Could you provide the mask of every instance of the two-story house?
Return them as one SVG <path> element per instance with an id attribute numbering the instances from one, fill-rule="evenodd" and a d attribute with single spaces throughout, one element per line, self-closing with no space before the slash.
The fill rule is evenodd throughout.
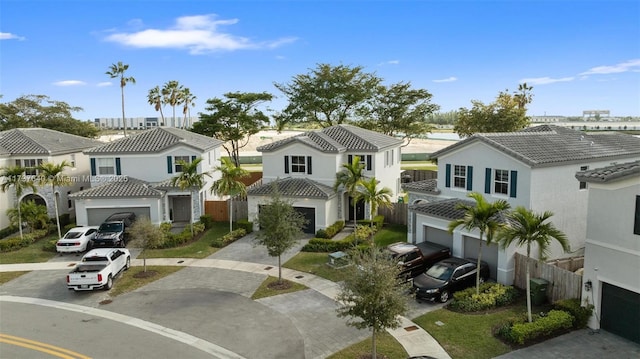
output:
<path id="1" fill-rule="evenodd" d="M 594 311 L 588 326 L 595 329 L 601 328 L 626 338 L 640 344 L 640 165 L 640 161 L 637 161 L 579 172 L 575 176 L 580 183 L 586 183 L 588 187 L 588 201 L 586 226 L 587 232 L 586 239 L 582 297 L 583 303 L 594 304 Z"/>
<path id="2" fill-rule="evenodd" d="M 456 206 L 462 201 L 469 201 L 468 192 L 481 192 L 490 203 L 500 199 L 506 200 L 512 207 L 523 206 L 536 212 L 550 211 L 554 213 L 551 221 L 568 236 L 573 254 L 583 250 L 585 245 L 587 213 L 587 183 L 574 181 L 576 172 L 640 159 L 640 139 L 629 135 L 613 133 L 584 133 L 552 125 L 543 125 L 516 132 L 476 134 L 432 154 L 438 165 L 438 175 L 436 180 L 407 184 L 403 187 L 409 194 L 408 242 L 430 241 L 449 246 L 456 257 L 477 257 L 479 245 L 479 233 L 457 229 L 451 235 L 448 231 L 448 222 L 461 217 L 463 213 Z M 503 283 L 512 284 L 514 267 L 513 253 L 526 250 L 515 246 L 503 250 L 494 244 L 490 246 L 483 246 L 482 257 L 489 263 L 492 277 Z M 564 253 L 557 243 L 552 243 L 549 258 L 557 258 L 570 255 Z"/>
<path id="3" fill-rule="evenodd" d="M 20 166 L 25 168 L 24 177 L 38 182 L 40 174 L 36 167 L 41 164 L 47 162 L 58 164 L 66 161 L 69 165 L 62 174 L 70 180 L 70 185 L 55 189 L 58 200 L 59 214 L 67 214 L 74 215 L 73 202 L 69 197 L 70 194 L 81 189 L 89 187 L 89 159 L 82 151 L 99 145 L 100 141 L 43 128 L 20 128 L 0 132 L 0 167 Z M 55 218 L 54 194 L 51 185 L 37 186 L 36 193 L 27 188 L 18 200 L 13 187 L 4 193 L 0 193 L 0 229 L 9 226 L 9 220 L 6 214 L 7 210 L 16 207 L 17 200 L 21 201 L 32 200 L 39 204 L 46 206 L 50 217 Z"/>
<path id="4" fill-rule="evenodd" d="M 204 213 L 204 201 L 213 198 L 209 190 L 212 183 L 220 177 L 219 172 L 213 170 L 220 162 L 220 148 L 222 141 L 180 129 L 163 127 L 146 131 L 86 150 L 84 153 L 89 156 L 90 165 L 91 187 L 73 195 L 76 205 L 77 225 L 97 225 L 114 212 L 133 211 L 140 217 L 148 217 L 153 223 L 170 222 L 182 222 L 191 223 L 199 220 L 200 215 Z M 204 178 L 205 182 L 202 188 L 182 190 L 170 185 L 170 179 L 183 172 L 180 160 L 189 163 L 197 158 L 203 159 L 198 166 L 198 173 L 205 174 Z"/>
<path id="5" fill-rule="evenodd" d="M 261 204 L 268 202 L 276 184 L 281 197 L 292 201 L 295 208 L 307 218 L 308 222 L 304 232 L 311 233 L 329 226 L 339 220 L 352 220 L 354 215 L 354 200 L 342 190 L 333 191 L 337 173 L 343 170 L 341 165 L 352 162 L 354 156 L 358 156 L 363 166 L 363 175 L 367 178 L 375 177 L 379 182 L 379 188 L 387 187 L 393 191 L 392 199 L 395 202 L 400 191 L 401 151 L 402 140 L 376 132 L 349 125 L 336 125 L 316 131 L 306 132 L 256 148 L 262 153 L 263 173 L 262 185 L 249 188 L 248 195 L 249 220 L 255 220 Z M 356 202 L 356 219 L 363 219 L 369 214 L 364 202 Z"/>

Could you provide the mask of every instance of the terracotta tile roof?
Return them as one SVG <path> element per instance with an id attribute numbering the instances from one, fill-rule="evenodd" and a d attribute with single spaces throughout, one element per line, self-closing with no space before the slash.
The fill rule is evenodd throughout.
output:
<path id="1" fill-rule="evenodd" d="M 279 192 L 284 197 L 313 198 L 319 198 L 328 199 L 334 196 L 336 193 L 331 187 L 306 178 L 283 178 L 285 179 L 280 179 L 248 189 L 248 195 L 255 196 L 267 196 L 273 194 L 274 188 L 274 184 L 276 184 Z"/>
<path id="2" fill-rule="evenodd" d="M 612 182 L 623 179 L 634 177 L 640 177 L 640 161 L 624 163 L 591 170 L 578 172 L 575 176 L 580 182 L 591 182 L 595 183 Z"/>
<path id="3" fill-rule="evenodd" d="M 220 146 L 224 143 L 218 139 L 175 128 L 159 127 L 150 130 L 144 131 L 138 134 L 120 139 L 85 151 L 86 154 L 102 154 L 125 153 L 155 153 L 166 150 L 180 144 L 194 148 L 201 151 L 206 151 L 216 147 Z"/>
<path id="4" fill-rule="evenodd" d="M 124 176 L 118 176 L 117 180 L 115 177 L 110 181 L 100 185 L 81 191 L 71 194 L 70 197 L 76 199 L 110 198 L 129 198 L 133 197 L 138 198 L 144 197 L 159 198 L 163 197 L 163 192 L 154 188 L 147 182 L 135 178 Z"/>
<path id="5" fill-rule="evenodd" d="M 59 155 L 78 152 L 101 145 L 102 142 L 92 139 L 43 128 L 18 128 L 0 132 L 0 152 L 9 155 Z"/>
<path id="6" fill-rule="evenodd" d="M 437 179 L 430 179 L 426 180 L 401 184 L 403 189 L 409 192 L 422 192 L 432 194 L 440 194 L 441 192 L 437 187 Z"/>

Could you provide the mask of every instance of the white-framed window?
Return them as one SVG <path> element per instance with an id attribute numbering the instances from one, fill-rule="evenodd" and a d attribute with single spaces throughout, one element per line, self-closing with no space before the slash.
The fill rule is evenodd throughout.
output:
<path id="1" fill-rule="evenodd" d="M 304 156 L 291 156 L 291 172 L 294 173 L 306 173 L 306 157 Z"/>
<path id="2" fill-rule="evenodd" d="M 366 170 L 370 168 L 371 168 L 368 163 L 367 160 L 368 158 L 372 158 L 365 155 L 357 155 L 359 158 L 361 166 Z"/>
<path id="3" fill-rule="evenodd" d="M 75 154 L 71 154 L 70 157 L 70 162 L 71 168 L 75 168 L 76 166 L 76 156 Z"/>
<path id="4" fill-rule="evenodd" d="M 496 194 L 509 195 L 509 170 L 494 169 L 494 193 Z"/>
<path id="5" fill-rule="evenodd" d="M 453 187 L 458 188 L 466 189 L 467 167 L 462 165 L 456 165 L 454 166 Z"/>
<path id="6" fill-rule="evenodd" d="M 113 175 L 116 173 L 115 166 L 115 159 L 113 158 L 98 158 L 96 159 L 97 165 L 97 174 L 100 175 Z"/>
<path id="7" fill-rule="evenodd" d="M 587 189 L 587 182 L 585 182 L 581 181 L 580 183 L 579 181 L 579 189 L 584 190 L 582 189 Z M 587 171 L 589 168 L 589 166 L 581 166 L 580 169 L 580 171 Z"/>
<path id="8" fill-rule="evenodd" d="M 173 160 L 174 166 L 174 172 L 177 173 L 181 173 L 183 170 L 182 165 L 178 162 L 182 162 L 191 163 L 191 157 L 189 156 L 174 156 L 174 162 Z"/>
<path id="9" fill-rule="evenodd" d="M 34 176 L 38 175 L 38 171 L 36 167 L 42 164 L 43 163 L 43 159 L 16 159 L 15 162 L 16 166 L 23 167 L 24 169 L 24 174 L 28 176 Z"/>

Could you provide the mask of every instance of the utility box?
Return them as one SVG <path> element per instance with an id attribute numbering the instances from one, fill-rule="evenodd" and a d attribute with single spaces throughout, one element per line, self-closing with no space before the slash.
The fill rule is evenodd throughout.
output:
<path id="1" fill-rule="evenodd" d="M 547 289 L 550 282 L 546 280 L 541 278 L 531 278 L 530 281 L 531 301 L 532 305 L 541 305 L 547 302 Z"/>
<path id="2" fill-rule="evenodd" d="M 334 252 L 329 254 L 328 257 L 328 264 L 334 268 L 338 268 L 346 266 L 348 263 L 348 255 L 341 251 L 337 251 L 339 252 Z"/>

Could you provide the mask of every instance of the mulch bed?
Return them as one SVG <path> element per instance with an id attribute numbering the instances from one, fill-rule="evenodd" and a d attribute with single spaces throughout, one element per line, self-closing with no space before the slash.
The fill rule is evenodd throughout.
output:
<path id="1" fill-rule="evenodd" d="M 292 287 L 292 283 L 286 280 L 282 280 L 282 282 L 280 282 L 276 281 L 268 284 L 267 286 L 269 289 L 276 290 L 286 290 Z"/>

